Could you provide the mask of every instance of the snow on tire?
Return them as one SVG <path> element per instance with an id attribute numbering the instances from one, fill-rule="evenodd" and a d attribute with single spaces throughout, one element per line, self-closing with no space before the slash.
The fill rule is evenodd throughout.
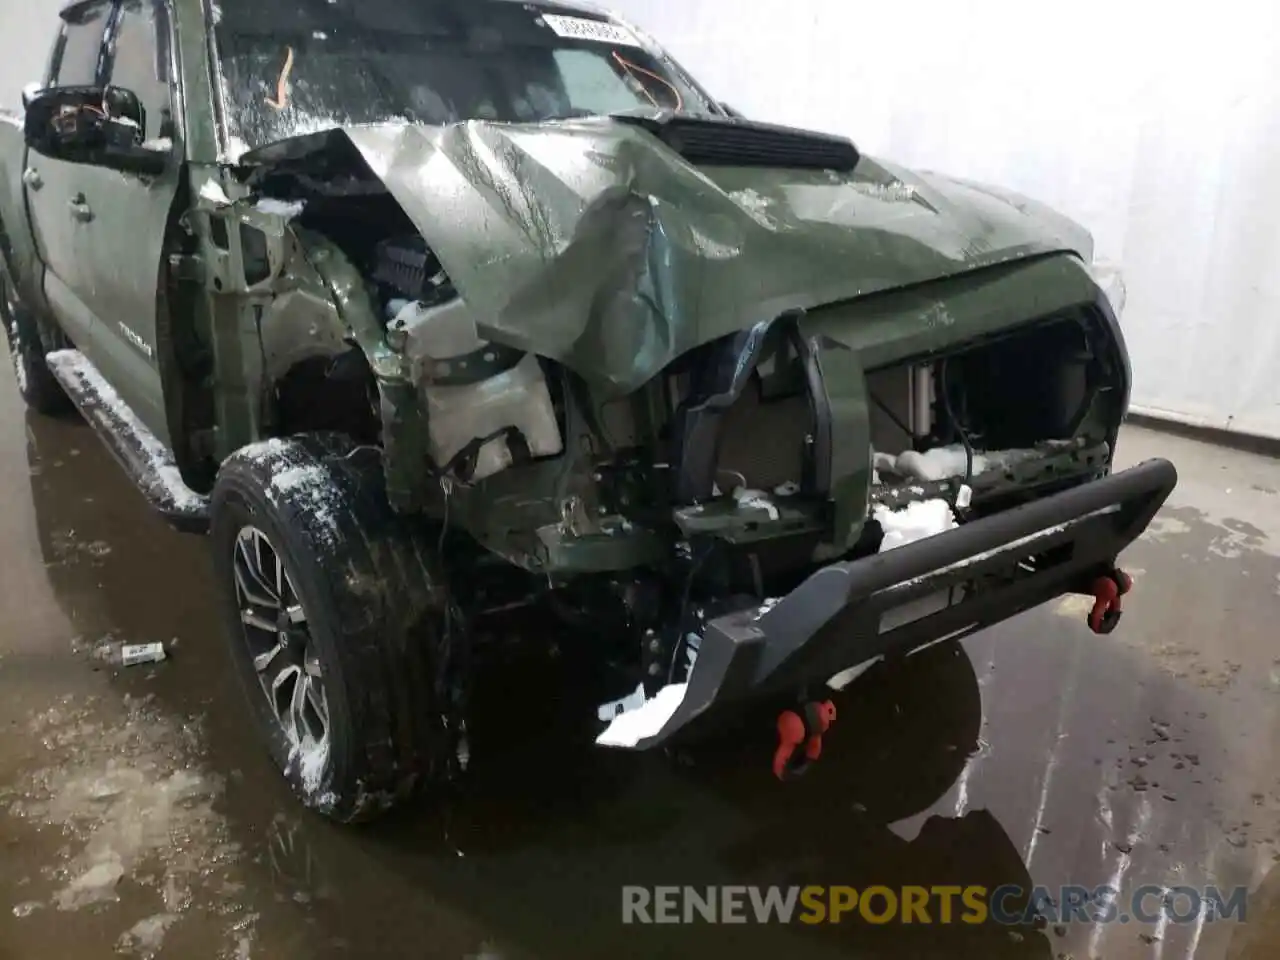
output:
<path id="1" fill-rule="evenodd" d="M 271 440 L 242 449 L 223 463 L 212 495 L 211 542 L 233 660 L 256 722 L 272 756 L 304 803 L 339 822 L 369 820 L 426 786 L 456 774 L 462 745 L 464 628 L 446 587 L 431 531 L 391 512 L 376 451 L 356 450 L 346 438 L 334 435 L 308 435 Z"/>

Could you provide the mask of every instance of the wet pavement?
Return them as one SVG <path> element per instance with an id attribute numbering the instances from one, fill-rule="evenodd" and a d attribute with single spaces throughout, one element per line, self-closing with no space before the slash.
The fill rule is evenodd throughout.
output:
<path id="1" fill-rule="evenodd" d="M 1069 598 L 970 639 L 867 674 L 844 692 L 825 758 L 803 780 L 783 786 L 768 777 L 770 717 L 751 717 L 761 735 L 701 747 L 676 757 L 603 755 L 564 733 L 570 698 L 557 662 L 526 664 L 488 689 L 476 733 L 474 776 L 464 790 L 364 829 L 335 828 L 300 810 L 258 746 L 231 673 L 210 592 L 205 543 L 173 533 L 151 515 L 86 426 L 23 415 L 6 373 L 0 376 L 0 546 L 0 603 L 0 959 L 115 955 L 323 960 L 330 957 L 496 958 L 695 957 L 714 950 L 741 957 L 1269 958 L 1280 949 L 1280 462 L 1132 428 L 1123 438 L 1122 462 L 1163 454 L 1178 463 L 1183 482 L 1156 525 L 1124 558 L 1137 583 L 1117 635 L 1095 638 L 1083 624 L 1087 601 Z M 623 885 L 999 884 L 1248 887 L 1247 926 L 1234 921 L 1025 927 L 899 924 L 622 926 Z M 118 643 L 166 642 L 170 660 L 120 671 L 109 660 Z"/>

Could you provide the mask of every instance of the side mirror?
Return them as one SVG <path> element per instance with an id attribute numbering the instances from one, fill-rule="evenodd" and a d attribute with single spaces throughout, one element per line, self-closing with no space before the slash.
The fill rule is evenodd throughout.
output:
<path id="1" fill-rule="evenodd" d="M 32 100 L 41 92 L 43 88 L 41 84 L 37 82 L 31 82 L 24 86 L 22 92 L 22 103 L 24 110 L 29 107 Z"/>
<path id="2" fill-rule="evenodd" d="M 167 156 L 142 146 L 146 119 L 145 111 L 135 93 L 118 87 L 54 87 L 36 92 L 27 101 L 25 117 L 25 141 L 29 148 L 46 156 L 68 162 L 107 167 L 128 172 L 157 175 L 167 167 Z"/>

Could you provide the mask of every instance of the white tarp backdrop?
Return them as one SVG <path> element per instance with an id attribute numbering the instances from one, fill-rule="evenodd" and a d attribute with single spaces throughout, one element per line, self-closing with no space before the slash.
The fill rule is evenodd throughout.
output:
<path id="1" fill-rule="evenodd" d="M 660 40 L 712 93 L 754 118 L 847 134 L 865 151 L 903 164 L 996 183 L 1045 201 L 1086 225 L 1094 234 L 1098 256 L 1122 267 L 1129 295 L 1124 320 L 1135 372 L 1133 403 L 1139 410 L 1202 425 L 1280 438 L 1280 5 L 1227 0 L 1208 7 L 1119 0 L 1042 4 L 1015 0 L 916 0 L 874 5 L 835 0 L 603 0 Z"/>
<path id="2" fill-rule="evenodd" d="M 906 0 L 888 7 L 829 0 L 604 0 L 656 36 L 714 93 L 753 117 L 848 134 L 866 151 L 904 164 L 998 183 L 1050 203 L 1092 229 L 1100 257 L 1120 264 L 1129 290 L 1124 322 L 1133 358 L 1136 408 L 1183 421 L 1280 438 L 1280 5 L 1244 0 L 1222 0 L 1211 8 L 1119 0 L 1084 0 L 1058 5 L 1009 0 Z M 17 107 L 21 85 L 40 76 L 59 0 L 0 0 L 5 27 L 0 68 L 0 106 Z"/>
<path id="3" fill-rule="evenodd" d="M 57 13 L 65 3 L 60 0 L 0 0 L 0 24 L 4 25 L 0 33 L 0 110 L 20 110 L 22 88 L 29 83 L 42 80 L 58 21 Z"/>

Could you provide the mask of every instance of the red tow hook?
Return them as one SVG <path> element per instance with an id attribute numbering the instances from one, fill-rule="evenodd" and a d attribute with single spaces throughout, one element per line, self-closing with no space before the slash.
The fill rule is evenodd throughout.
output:
<path id="1" fill-rule="evenodd" d="M 1092 592 L 1095 599 L 1094 605 L 1088 617 L 1089 628 L 1096 634 L 1105 635 L 1114 631 L 1122 615 L 1121 598 L 1132 590 L 1132 578 L 1118 569 L 1094 581 Z"/>
<path id="2" fill-rule="evenodd" d="M 784 711 L 779 715 L 777 723 L 779 743 L 773 758 L 773 773 L 780 780 L 786 781 L 801 776 L 822 754 L 822 737 L 836 720 L 836 709 L 834 703 L 829 700 L 820 703 L 808 702 L 804 704 L 800 713 L 790 710 Z M 802 744 L 804 749 L 799 757 L 794 756 Z"/>

